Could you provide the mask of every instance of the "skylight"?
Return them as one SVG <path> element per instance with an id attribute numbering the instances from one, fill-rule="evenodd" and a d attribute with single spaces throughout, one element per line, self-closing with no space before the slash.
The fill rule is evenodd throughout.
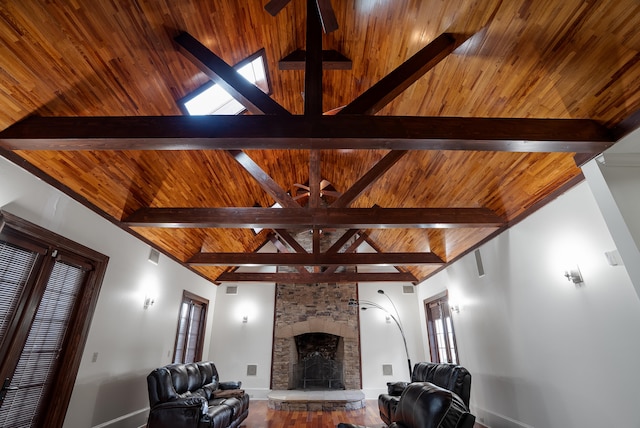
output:
<path id="1" fill-rule="evenodd" d="M 227 92 L 217 84 L 210 82 L 181 100 L 181 104 L 189 115 L 236 115 L 241 113 L 245 110 L 244 106 L 237 101 Z M 269 88 L 264 57 L 264 49 L 255 54 L 238 64 L 235 68 L 238 72 L 250 82 L 254 84 L 264 92 L 269 94 Z"/>

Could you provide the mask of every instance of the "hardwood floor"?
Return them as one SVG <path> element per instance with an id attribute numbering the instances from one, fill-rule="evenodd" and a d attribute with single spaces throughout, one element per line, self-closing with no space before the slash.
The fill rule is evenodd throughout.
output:
<path id="1" fill-rule="evenodd" d="M 244 428 L 276 428 L 285 427 L 308 428 L 335 428 L 338 423 L 343 422 L 347 422 L 374 428 L 380 428 L 386 426 L 379 417 L 378 409 L 376 400 L 366 400 L 366 405 L 363 409 L 343 411 L 292 411 L 272 410 L 268 408 L 266 400 L 255 400 L 250 403 L 249 415 L 244 422 Z"/>
<path id="2" fill-rule="evenodd" d="M 382 428 L 387 426 L 382 421 L 379 416 L 377 404 L 377 400 L 366 400 L 366 407 L 362 409 L 345 411 L 317 411 L 313 412 L 301 411 L 292 411 L 272 410 L 268 408 L 266 400 L 255 400 L 250 403 L 249 415 L 242 426 L 246 428 L 277 428 L 284 427 L 307 428 L 335 428 L 339 422 L 347 422 L 366 426 L 372 428 Z M 473 428 L 488 428 L 476 422 Z"/>

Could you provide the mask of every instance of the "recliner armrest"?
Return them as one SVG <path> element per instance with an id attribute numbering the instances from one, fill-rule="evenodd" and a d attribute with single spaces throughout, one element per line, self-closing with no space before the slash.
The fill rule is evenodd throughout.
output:
<path id="1" fill-rule="evenodd" d="M 222 390 L 236 389 L 240 389 L 242 382 L 240 381 L 227 381 L 223 382 L 219 382 L 218 387 Z"/>
<path id="2" fill-rule="evenodd" d="M 198 397 L 187 397 L 160 403 L 153 407 L 152 410 L 161 409 L 182 408 L 189 407 L 204 408 L 202 413 L 206 413 L 207 405 L 208 407 L 207 400 L 203 397 Z"/>
<path id="3" fill-rule="evenodd" d="M 400 396 L 404 390 L 409 384 L 409 382 L 405 382 L 400 381 L 396 382 L 387 382 L 387 384 L 388 394 L 392 396 Z"/>
<path id="4" fill-rule="evenodd" d="M 203 397 L 187 397 L 160 403 L 151 408 L 149 418 L 149 426 L 152 426 L 153 422 L 161 422 L 159 426 L 171 426 L 172 424 L 179 425 L 186 424 L 190 426 L 197 426 L 201 419 L 207 415 L 208 407 L 207 400 Z"/>

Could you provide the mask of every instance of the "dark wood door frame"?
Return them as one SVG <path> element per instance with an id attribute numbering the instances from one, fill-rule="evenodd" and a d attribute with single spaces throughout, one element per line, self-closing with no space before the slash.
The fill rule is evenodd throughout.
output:
<path id="1" fill-rule="evenodd" d="M 80 294 L 66 336 L 63 350 L 59 358 L 60 362 L 52 386 L 41 413 L 41 420 L 47 420 L 47 427 L 62 427 L 75 382 L 89 330 L 108 262 L 108 257 L 95 251 L 36 225 L 5 211 L 0 210 L 0 236 L 7 235 L 18 237 L 26 242 L 34 242 L 50 251 L 54 249 L 74 254 L 91 266 Z M 23 308 L 23 312 L 28 313 L 35 312 L 39 303 L 39 299 L 30 298 L 27 303 L 29 307 Z M 14 343 L 8 353 L 7 357 L 17 352 L 19 356 L 22 346 Z M 0 365 L 0 371 L 7 372 L 8 359 L 4 358 Z"/>

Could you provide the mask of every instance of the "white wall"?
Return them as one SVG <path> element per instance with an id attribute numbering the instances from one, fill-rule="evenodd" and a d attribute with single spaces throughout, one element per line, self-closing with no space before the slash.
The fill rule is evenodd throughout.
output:
<path id="1" fill-rule="evenodd" d="M 208 299 L 213 307 L 217 287 L 162 255 L 157 267 L 147 261 L 150 247 L 43 182 L 0 157 L 0 207 L 27 220 L 93 249 L 110 257 L 64 426 L 68 428 L 82 428 L 98 426 L 111 428 L 139 426 L 145 423 L 148 412 L 148 396 L 145 377 L 152 369 L 169 363 L 174 344 L 179 307 L 183 288 Z M 155 296 L 155 304 L 147 310 L 143 310 L 143 301 L 147 291 Z M 207 331 L 211 331 L 213 317 L 211 313 L 207 323 Z M 209 346 L 208 336 L 205 345 L 205 359 Z M 96 352 L 98 360 L 91 362 Z"/>
<path id="2" fill-rule="evenodd" d="M 271 364 L 273 335 L 275 285 L 271 283 L 245 283 L 233 284 L 229 283 L 221 286 L 216 303 L 209 356 L 215 363 L 222 381 L 238 380 L 242 381 L 242 386 L 252 399 L 265 399 L 270 387 Z M 257 365 L 256 376 L 247 376 L 247 365 Z M 237 294 L 225 294 L 227 286 L 237 286 Z M 245 314 L 248 318 L 247 322 L 243 324 L 242 319 Z"/>
<path id="3" fill-rule="evenodd" d="M 583 168 L 583 172 L 601 210 L 623 261 L 635 287 L 637 293 L 640 297 L 640 185 L 640 128 L 617 143 L 594 161 L 587 163 Z"/>
<path id="4" fill-rule="evenodd" d="M 410 381 L 410 376 L 405 349 L 400 331 L 394 321 L 387 322 L 385 312 L 378 309 L 369 309 L 360 312 L 360 324 L 363 391 L 367 399 L 377 399 L 379 394 L 386 392 L 386 383 L 396 381 Z M 421 305 L 417 298 L 417 293 L 409 294 L 403 294 L 403 286 L 412 284 L 388 282 L 390 283 L 360 283 L 358 287 L 359 299 L 373 301 L 386 309 L 390 313 L 395 315 L 394 307 L 386 297 L 376 291 L 380 289 L 391 299 L 399 314 L 399 320 L 405 334 L 411 366 L 420 361 L 425 361 L 424 347 L 422 342 L 421 331 L 420 311 L 415 309 Z M 383 375 L 383 364 L 392 364 L 393 375 L 389 376 Z M 359 272 L 383 271 L 372 266 L 367 269 L 360 267 Z"/>
<path id="5" fill-rule="evenodd" d="M 637 411 L 637 386 L 640 382 L 640 371 L 634 369 L 640 350 L 640 336 L 636 333 L 640 322 L 640 301 L 624 267 L 608 265 L 604 253 L 616 248 L 588 185 L 581 183 L 528 218 L 481 247 L 486 276 L 478 278 L 473 252 L 419 286 L 419 299 L 423 300 L 447 288 L 461 303 L 461 311 L 453 316 L 461 362 L 472 373 L 471 406 L 478 418 L 492 428 L 531 427 L 541 428 L 570 427 L 595 428 L 605 426 L 640 427 L 640 415 Z M 577 287 L 563 277 L 564 270 L 577 264 L 584 277 L 584 285 Z"/>

